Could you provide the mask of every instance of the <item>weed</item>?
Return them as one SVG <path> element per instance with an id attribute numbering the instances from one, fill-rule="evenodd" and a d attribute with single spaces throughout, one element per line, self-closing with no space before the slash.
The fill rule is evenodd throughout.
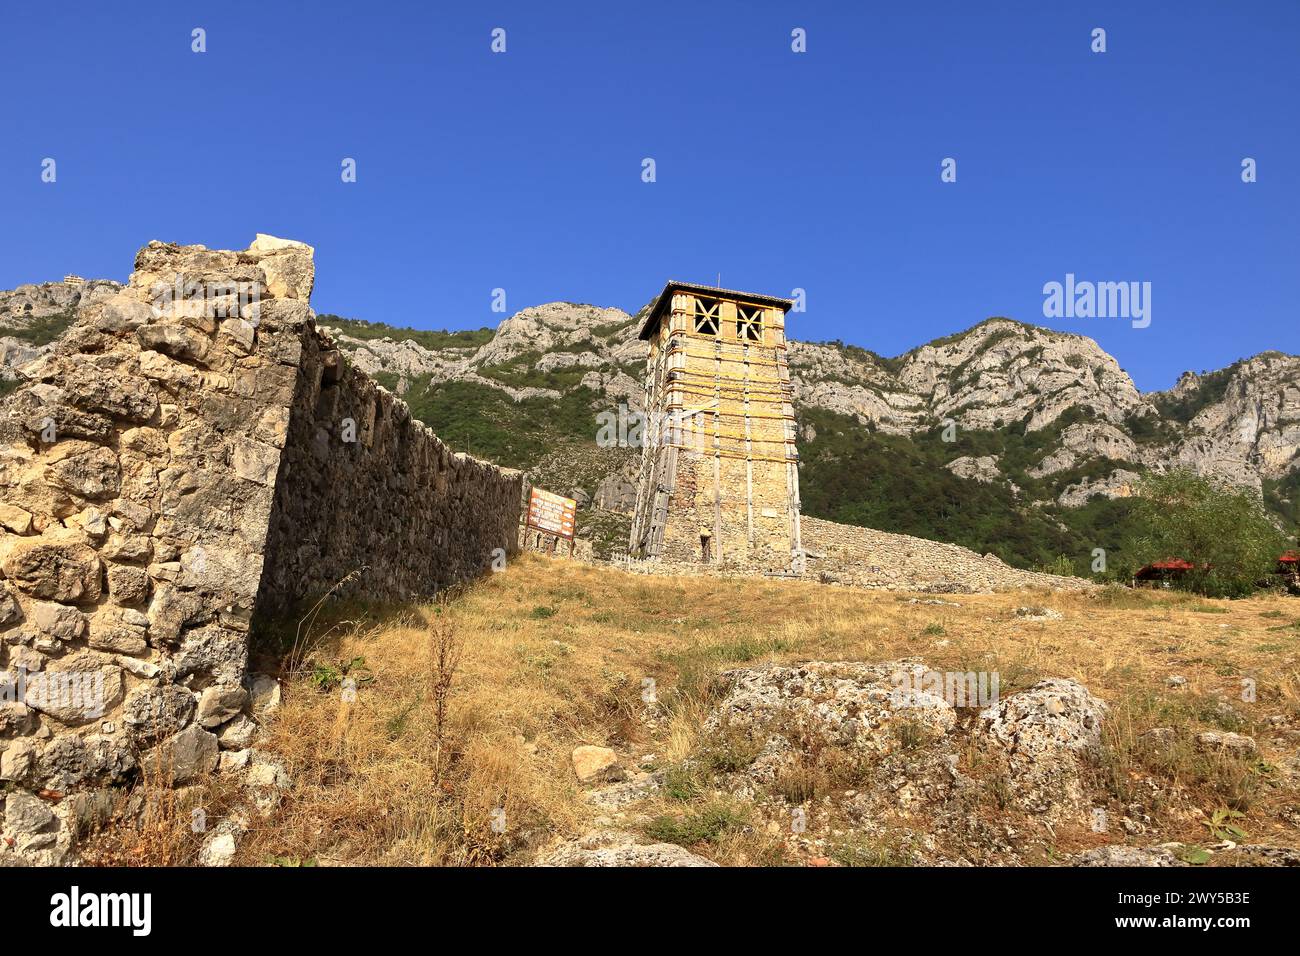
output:
<path id="1" fill-rule="evenodd" d="M 731 803 L 715 801 L 683 814 L 657 816 L 647 823 L 645 829 L 646 834 L 657 841 L 676 844 L 687 847 L 715 843 L 725 834 L 739 830 L 747 824 L 748 814 Z"/>

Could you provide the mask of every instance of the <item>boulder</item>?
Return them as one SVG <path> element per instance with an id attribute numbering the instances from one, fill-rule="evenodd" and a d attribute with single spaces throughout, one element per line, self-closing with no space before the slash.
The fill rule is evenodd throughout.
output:
<path id="1" fill-rule="evenodd" d="M 33 776 L 49 789 L 65 792 L 89 783 L 116 785 L 126 782 L 137 767 L 135 758 L 122 739 L 105 735 L 92 735 L 84 737 L 69 735 L 55 738 L 36 755 Z"/>
<path id="2" fill-rule="evenodd" d="M 956 711 L 944 698 L 927 691 L 926 675 L 933 673 L 917 660 L 901 660 L 881 663 L 811 661 L 792 666 L 772 666 L 734 670 L 721 675 L 718 682 L 727 688 L 726 697 L 706 721 L 708 731 L 744 729 L 767 744 L 749 771 L 757 778 L 770 779 L 788 762 L 788 755 L 809 745 L 838 747 L 865 757 L 882 757 L 901 747 L 895 724 L 905 724 L 930 738 L 944 735 L 956 724 Z"/>
<path id="3" fill-rule="evenodd" d="M 247 749 L 240 750 L 222 750 L 219 756 L 218 773 L 233 773 L 243 770 L 249 765 L 251 757 L 251 750 Z"/>
<path id="4" fill-rule="evenodd" d="M 117 455 L 112 449 L 88 442 L 73 439 L 59 442 L 46 457 L 45 479 L 54 487 L 61 489 L 78 498 L 90 501 L 101 501 L 116 497 L 121 487 L 121 471 Z"/>
<path id="5" fill-rule="evenodd" d="M 201 363 L 207 356 L 212 344 L 206 335 L 182 325 L 156 323 L 137 329 L 136 334 L 143 350 L 152 351 L 177 360 Z M 141 367 L 144 372 L 144 364 L 142 360 Z"/>
<path id="6" fill-rule="evenodd" d="M 0 526 L 17 534 L 24 535 L 32 529 L 32 515 L 28 511 L 11 504 L 0 503 Z"/>
<path id="7" fill-rule="evenodd" d="M 173 735 L 189 724 L 196 710 L 194 694 L 186 688 L 173 684 L 143 686 L 131 692 L 126 699 L 122 719 L 136 741 L 143 746 Z"/>
<path id="8" fill-rule="evenodd" d="M 1007 698 L 980 713 L 979 730 L 983 747 L 1003 763 L 1014 802 L 1023 810 L 1058 816 L 1078 811 L 1086 802 L 1081 776 L 1083 762 L 1100 752 L 1102 723 L 1107 707 L 1077 682 L 1069 679 L 1048 679 Z"/>
<path id="9" fill-rule="evenodd" d="M 224 867 L 230 865 L 237 851 L 237 842 L 234 830 L 218 828 L 203 844 L 199 853 L 198 861 L 201 866 L 210 867 Z"/>
<path id="10" fill-rule="evenodd" d="M 226 348 L 238 355 L 249 355 L 254 351 L 256 330 L 253 325 L 244 319 L 234 318 L 223 320 L 220 325 L 219 335 Z"/>
<path id="11" fill-rule="evenodd" d="M 314 247 L 304 242 L 273 236 L 269 234 L 257 233 L 254 240 L 249 247 L 250 252 L 261 254 L 266 254 L 290 250 L 299 251 L 304 254 L 310 256 L 314 255 Z"/>
<path id="12" fill-rule="evenodd" d="M 1206 751 L 1219 752 L 1225 752 L 1240 756 L 1249 756 L 1257 752 L 1257 743 L 1252 737 L 1232 732 L 1207 731 L 1198 734 L 1196 739 L 1199 748 Z"/>
<path id="13" fill-rule="evenodd" d="M 207 682 L 235 685 L 242 681 L 247 665 L 248 648 L 245 636 L 216 626 L 206 626 L 187 631 L 182 638 L 180 646 L 167 664 L 172 680 L 181 680 L 194 674 Z"/>
<path id="14" fill-rule="evenodd" d="M 53 638 L 60 641 L 72 641 L 84 635 L 87 628 L 87 620 L 85 615 L 74 607 L 51 602 L 33 601 L 27 607 L 27 625 L 36 632 Z"/>
<path id="15" fill-rule="evenodd" d="M 163 584 L 156 587 L 147 611 L 150 635 L 156 644 L 173 644 L 178 641 L 182 628 L 196 618 L 203 611 L 199 596 L 191 592 L 183 592 L 172 586 Z"/>
<path id="16" fill-rule="evenodd" d="M 282 764 L 268 753 L 253 750 L 250 754 L 247 781 L 249 786 L 255 789 L 282 791 L 288 789 L 291 783 L 290 777 Z"/>
<path id="17" fill-rule="evenodd" d="M 1096 848 L 1082 852 L 1074 858 L 1073 865 L 1080 867 L 1179 867 L 1188 865 L 1175 855 L 1171 848 L 1164 846 L 1146 848 L 1118 845 L 1110 845 Z"/>
<path id="18" fill-rule="evenodd" d="M 92 652 L 82 652 L 53 662 L 40 673 L 26 675 L 26 704 L 68 726 L 79 726 L 101 718 L 120 702 L 123 696 L 123 679 L 120 669 Z"/>
<path id="19" fill-rule="evenodd" d="M 538 861 L 538 865 L 548 867 L 716 867 L 717 863 L 692 853 L 679 845 L 663 843 L 639 843 L 634 835 L 615 831 L 597 831 L 557 848 Z"/>
<path id="20" fill-rule="evenodd" d="M 583 784 L 612 779 L 619 774 L 619 758 L 615 751 L 609 748 L 589 745 L 583 745 L 574 749 L 571 756 L 573 767 L 578 780 Z"/>
<path id="21" fill-rule="evenodd" d="M 107 573 L 109 592 L 113 600 L 118 604 L 127 606 L 140 604 L 148 598 L 151 590 L 151 580 L 147 572 L 141 568 L 124 565 L 110 564 Z"/>
<path id="22" fill-rule="evenodd" d="M 27 735 L 36 729 L 36 721 L 35 712 L 24 703 L 16 700 L 0 700 L 0 737 L 11 737 Z M 0 687 L 8 687 L 8 677 L 0 681 Z"/>
<path id="23" fill-rule="evenodd" d="M 263 485 L 270 485 L 274 483 L 280 459 L 280 451 L 277 447 L 245 438 L 240 438 L 235 443 L 233 461 L 235 473 L 241 478 Z"/>
<path id="24" fill-rule="evenodd" d="M 1063 615 L 1055 609 L 1038 606 L 1023 606 L 1015 608 L 1015 615 L 1026 620 L 1037 621 L 1060 620 Z"/>
<path id="25" fill-rule="evenodd" d="M 275 298 L 308 301 L 314 285 L 314 249 L 306 244 L 259 235 L 250 248 L 250 252 L 263 254 L 257 263 L 264 272 L 266 291 Z"/>
<path id="26" fill-rule="evenodd" d="M 586 800 L 591 805 L 607 811 L 614 811 L 628 804 L 635 803 L 649 798 L 661 791 L 665 774 L 641 772 L 630 776 L 627 780 L 587 793 Z"/>
<path id="27" fill-rule="evenodd" d="M 101 551 L 102 555 L 110 561 L 125 562 L 147 563 L 152 555 L 152 543 L 148 535 L 115 533 L 111 535 Z"/>
<path id="28" fill-rule="evenodd" d="M 47 847 L 53 845 L 56 839 L 55 831 L 58 827 L 58 818 L 41 799 L 22 791 L 8 793 L 5 803 L 5 828 L 16 840 L 20 849 L 27 850 Z"/>
<path id="29" fill-rule="evenodd" d="M 96 325 L 101 330 L 110 332 L 131 331 L 149 323 L 153 317 L 153 312 L 148 304 L 128 293 L 118 293 L 102 303 Z"/>
<path id="30" fill-rule="evenodd" d="M 142 613 L 126 608 L 109 608 L 98 613 L 91 619 L 89 644 L 91 648 L 124 655 L 140 655 L 147 651 L 147 619 Z"/>
<path id="31" fill-rule="evenodd" d="M 144 379 L 136 377 L 133 373 L 138 366 L 135 362 L 114 356 L 98 367 L 86 361 L 69 361 L 62 366 L 60 382 L 76 405 L 84 410 L 131 422 L 148 422 L 158 409 L 157 397 L 150 383 Z"/>
<path id="32" fill-rule="evenodd" d="M 256 715 L 263 718 L 269 717 L 279 708 L 281 700 L 281 684 L 277 678 L 265 674 L 254 674 L 249 681 L 251 711 Z"/>
<path id="33" fill-rule="evenodd" d="M 0 780 L 20 782 L 26 780 L 34 770 L 37 754 L 37 747 L 34 742 L 26 740 L 17 740 L 7 744 L 4 750 L 0 752 Z"/>
<path id="34" fill-rule="evenodd" d="M 224 751 L 246 751 L 254 742 L 258 728 L 257 723 L 244 714 L 238 714 L 221 726 L 217 732 L 220 748 Z"/>
<path id="35" fill-rule="evenodd" d="M 23 616 L 21 607 L 12 595 L 0 588 L 0 628 L 19 622 Z"/>

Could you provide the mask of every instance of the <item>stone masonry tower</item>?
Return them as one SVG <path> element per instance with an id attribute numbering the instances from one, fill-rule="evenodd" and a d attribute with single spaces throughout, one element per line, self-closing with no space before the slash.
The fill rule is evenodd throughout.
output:
<path id="1" fill-rule="evenodd" d="M 638 332 L 648 344 L 643 454 L 629 547 L 634 558 L 735 565 L 772 571 L 796 570 L 802 566 L 797 450 L 783 319 L 793 303 L 787 299 L 670 281 L 651 307 Z"/>

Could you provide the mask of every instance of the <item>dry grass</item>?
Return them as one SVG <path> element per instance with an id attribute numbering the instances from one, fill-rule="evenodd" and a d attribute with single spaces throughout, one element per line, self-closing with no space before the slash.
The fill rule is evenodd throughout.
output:
<path id="1" fill-rule="evenodd" d="M 313 661 L 335 666 L 361 657 L 373 680 L 360 685 L 354 702 L 312 684 L 309 665 L 290 681 L 279 717 L 260 747 L 284 758 L 295 785 L 286 803 L 243 842 L 240 860 L 260 864 L 274 858 L 344 864 L 482 864 L 528 862 L 539 848 L 588 828 L 592 816 L 568 763 L 574 745 L 608 745 L 632 757 L 655 753 L 658 767 L 673 768 L 664 796 L 649 808 L 647 832 L 691 842 L 721 862 L 783 863 L 782 850 L 746 808 L 708 790 L 707 776 L 679 769 L 688 755 L 726 763 L 730 744 L 700 737 L 712 679 L 723 669 L 768 660 L 921 658 L 938 670 L 999 671 L 1003 696 L 1049 676 L 1076 678 L 1113 707 L 1099 784 L 1121 802 L 1137 778 L 1151 774 L 1181 785 L 1205 814 L 1223 805 L 1244 810 L 1252 839 L 1295 845 L 1300 842 L 1278 815 L 1289 794 L 1270 785 L 1271 764 L 1285 755 L 1271 750 L 1263 723 L 1270 714 L 1300 715 L 1300 600 L 1271 596 L 1227 603 L 1154 592 L 1107 592 L 1096 596 L 1043 592 L 954 596 L 960 607 L 907 603 L 905 595 L 772 580 L 650 577 L 524 554 L 441 609 L 420 607 L 395 620 L 377 620 L 354 608 L 327 610 Z M 1139 736 L 1156 726 L 1254 732 L 1263 750 L 1258 762 L 1206 757 L 1184 745 L 1153 754 Z M 462 652 L 447 694 L 442 756 L 437 726 L 439 641 L 452 629 Z M 1205 839 L 1199 818 L 1171 812 L 1144 841 Z M 1015 618 L 1014 608 L 1025 603 L 1056 608 L 1064 620 L 1038 623 Z M 810 767 L 805 777 L 782 782 L 798 795 L 826 786 L 826 767 Z M 648 724 L 640 687 L 644 677 L 654 677 L 663 714 Z M 897 846 L 846 848 L 847 861 L 894 860 Z M 1060 835 L 1063 849 L 1103 841 L 1083 833 Z M 1241 702 L 1242 677 L 1256 681 L 1256 703 Z M 1182 689 L 1164 683 L 1175 672 L 1188 680 Z M 492 830 L 499 811 L 504 809 L 505 833 Z M 355 622 L 331 629 L 330 615 Z M 1238 717 L 1215 708 L 1229 700 Z"/>
<path id="2" fill-rule="evenodd" d="M 218 778 L 200 786 L 173 786 L 171 768 L 163 764 L 159 751 L 136 754 L 141 770 L 140 778 L 129 791 L 101 791 L 98 797 L 103 798 L 102 818 L 87 822 L 79 834 L 81 863 L 88 866 L 129 866 L 162 867 L 196 865 L 208 824 L 217 822 L 238 799 L 231 781 Z"/>

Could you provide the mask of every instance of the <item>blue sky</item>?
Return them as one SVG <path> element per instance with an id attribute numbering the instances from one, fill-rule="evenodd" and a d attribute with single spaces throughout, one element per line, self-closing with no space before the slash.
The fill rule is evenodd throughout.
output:
<path id="1" fill-rule="evenodd" d="M 0 15 L 0 89 L 5 97 L 0 145 L 0 288 L 75 274 L 126 278 L 135 249 L 152 238 L 242 249 L 258 231 L 304 240 L 317 246 L 316 310 L 423 328 L 495 326 L 491 290 L 504 287 L 509 310 L 564 299 L 636 310 L 671 277 L 777 294 L 806 289 L 808 310 L 789 319 L 794 338 L 844 340 L 890 355 L 997 314 L 1093 336 L 1147 389 L 1169 387 L 1183 369 L 1210 369 L 1269 348 L 1300 352 L 1300 109 L 1300 1 L 1175 2 L 679 3 L 190 3 L 172 2 L 7 4 Z M 1086 280 L 1151 282 L 1151 326 L 1135 330 L 1126 319 L 1044 319 L 1042 286 L 1069 273 Z M 1107 30 L 1107 53 L 1090 52 L 1092 28 Z M 1242 158 L 1257 160 L 1258 182 L 1241 183 Z M 57 160 L 57 183 L 41 183 L 43 158 Z M 507 53 L 490 52 L 494 27 L 506 29 Z M 340 181 L 344 157 L 357 160 L 357 183 Z M 191 52 L 193 28 L 207 30 L 207 53 Z M 807 30 L 807 53 L 791 52 L 793 28 Z M 957 159 L 957 182 L 940 182 L 944 158 Z M 657 182 L 641 182 L 643 158 L 655 159 Z"/>

